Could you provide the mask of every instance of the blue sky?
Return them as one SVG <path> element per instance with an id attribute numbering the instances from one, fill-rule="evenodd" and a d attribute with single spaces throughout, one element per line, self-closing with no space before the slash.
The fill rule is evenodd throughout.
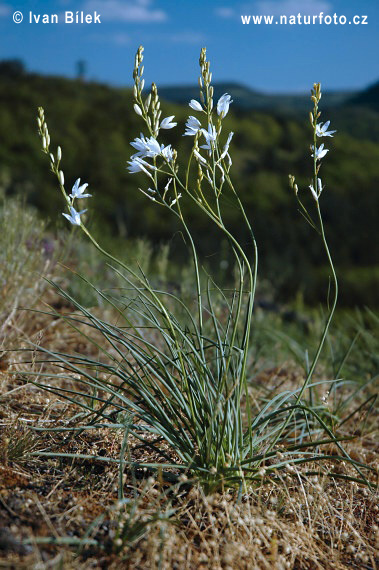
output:
<path id="1" fill-rule="evenodd" d="M 87 78 L 116 85 L 130 85 L 134 54 L 139 44 L 145 45 L 145 76 L 147 82 L 155 81 L 159 85 L 196 83 L 198 74 L 198 57 L 200 48 L 206 45 L 212 64 L 214 81 L 233 80 L 267 92 L 297 92 L 308 91 L 313 82 L 320 81 L 325 89 L 363 88 L 379 79 L 378 55 L 379 51 L 379 4 L 378 0 L 169 0 L 0 0 L 0 59 L 21 58 L 29 70 L 74 77 L 77 60 L 87 61 Z M 344 16 L 351 22 L 354 15 L 367 16 L 367 25 L 319 25 L 242 25 L 241 15 L 295 15 L 300 12 L 303 16 L 317 14 Z M 64 11 L 78 11 L 90 14 L 96 10 L 101 16 L 101 24 L 63 24 Z M 60 24 L 28 23 L 30 11 L 37 14 L 59 14 Z M 16 10 L 23 12 L 24 20 L 19 24 L 14 23 L 13 15 Z"/>

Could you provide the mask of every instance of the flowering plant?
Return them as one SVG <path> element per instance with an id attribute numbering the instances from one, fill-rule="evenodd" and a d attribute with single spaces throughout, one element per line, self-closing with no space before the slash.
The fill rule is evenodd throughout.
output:
<path id="1" fill-rule="evenodd" d="M 199 100 L 192 99 L 188 105 L 197 114 L 188 116 L 183 135 L 194 139 L 186 168 L 180 169 L 176 150 L 161 142 L 161 131 L 179 127 L 172 116 L 163 118 L 157 87 L 153 83 L 150 94 L 144 95 L 143 50 L 140 46 L 136 55 L 133 77 L 134 110 L 144 123 L 144 131 L 130 143 L 134 150 L 127 167 L 131 174 L 141 173 L 147 177 L 149 186 L 139 190 L 178 219 L 189 246 L 196 283 L 195 312 L 177 295 L 156 290 L 143 271 L 136 271 L 126 262 L 115 258 L 98 244 L 81 217 L 86 210 L 76 211 L 75 200 L 91 197 L 85 193 L 87 185 L 76 181 L 70 194 L 66 192 L 63 172 L 60 168 L 62 153 L 59 146 L 55 157 L 50 150 L 50 138 L 43 110 L 39 109 L 38 124 L 44 152 L 50 157 L 51 169 L 56 175 L 69 212 L 63 214 L 72 224 L 81 228 L 97 249 L 113 263 L 116 271 L 132 291 L 126 308 L 104 293 L 96 290 L 116 310 L 123 326 L 104 322 L 70 298 L 88 324 L 102 334 L 108 347 L 100 347 L 105 360 L 93 361 L 81 355 L 54 354 L 55 361 L 77 374 L 82 385 L 107 396 L 94 396 L 97 407 L 90 410 L 80 394 L 57 388 L 58 392 L 80 406 L 88 423 L 80 429 L 98 425 L 125 430 L 125 442 L 131 434 L 161 457 L 167 468 L 185 471 L 202 479 L 207 489 L 270 476 L 275 478 L 278 470 L 304 462 L 318 461 L 324 456 L 315 450 L 323 443 L 335 442 L 345 458 L 361 473 L 359 465 L 350 459 L 337 438 L 312 406 L 302 399 L 305 391 L 312 388 L 311 380 L 330 325 L 337 300 L 337 283 L 324 232 L 319 202 L 323 187 L 319 173 L 322 159 L 328 151 L 323 144 L 317 149 L 317 137 L 331 137 L 335 131 L 328 131 L 329 123 L 318 123 L 321 92 L 319 84 L 315 85 L 312 97 L 314 108 L 311 118 L 313 133 L 312 153 L 314 174 L 310 190 L 316 202 L 319 219 L 318 227 L 301 201 L 294 177 L 290 179 L 305 218 L 321 234 L 335 280 L 335 300 L 317 352 L 302 386 L 276 395 L 256 411 L 250 397 L 248 373 L 252 319 L 257 278 L 258 251 L 250 220 L 231 179 L 232 160 L 230 154 L 233 132 L 224 133 L 224 120 L 233 101 L 227 92 L 215 104 L 209 62 L 204 48 L 200 55 Z M 229 246 L 235 262 L 237 279 L 233 290 L 222 290 L 214 278 L 201 268 L 195 240 L 191 233 L 186 216 L 189 201 L 216 227 Z M 224 223 L 223 213 L 232 201 L 250 235 L 250 243 L 241 243 Z M 322 430 L 328 434 L 323 441 L 314 436 Z M 120 468 L 133 461 L 120 456 Z M 301 436 L 287 439 L 299 427 Z M 151 468 L 162 467 L 162 463 L 147 465 Z M 189 181 L 191 172 L 196 175 L 194 183 Z M 223 312 L 216 309 L 221 301 Z M 304 443 L 304 433 L 310 438 Z"/>

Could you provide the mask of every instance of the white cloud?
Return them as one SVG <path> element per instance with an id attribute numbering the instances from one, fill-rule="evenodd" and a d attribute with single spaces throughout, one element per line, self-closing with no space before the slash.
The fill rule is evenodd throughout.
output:
<path id="1" fill-rule="evenodd" d="M 184 31 L 185 32 L 171 33 L 157 33 L 149 34 L 148 39 L 146 37 L 146 43 L 158 44 L 162 44 L 162 42 L 176 44 L 185 44 L 201 46 L 206 42 L 206 36 L 200 32 Z M 132 44 L 133 45 L 137 45 L 134 37 L 124 32 L 119 33 L 105 34 L 96 33 L 91 35 L 91 40 L 100 43 L 109 43 L 121 47 Z"/>
<path id="2" fill-rule="evenodd" d="M 200 44 L 205 41 L 205 37 L 203 34 L 194 32 L 183 32 L 166 36 L 167 40 L 173 43 L 178 43 L 193 44 L 195 45 Z"/>
<path id="3" fill-rule="evenodd" d="M 236 15 L 235 10 L 229 7 L 217 7 L 215 11 L 216 15 L 222 18 L 227 19 L 231 19 L 235 17 Z"/>
<path id="4" fill-rule="evenodd" d="M 277 1 L 271 0 L 262 0 L 256 3 L 256 7 L 261 14 L 267 14 L 276 16 L 281 15 L 296 15 L 299 13 L 303 15 L 315 15 L 321 12 L 325 14 L 331 13 L 332 7 L 330 3 L 326 0 L 281 0 Z"/>
<path id="5" fill-rule="evenodd" d="M 112 42 L 119 46 L 123 46 L 132 43 L 131 40 L 130 36 L 126 35 L 128 34 L 121 33 L 116 34 L 112 35 L 112 39 L 111 37 Z"/>
<path id="6" fill-rule="evenodd" d="M 102 21 L 139 22 L 145 23 L 148 22 L 161 22 L 167 19 L 167 13 L 153 7 L 153 0 L 86 0 L 82 9 L 89 12 L 96 10 L 102 17 Z"/>
<path id="7" fill-rule="evenodd" d="M 155 44 L 158 45 L 164 43 L 197 45 L 195 46 L 202 47 L 207 39 L 206 35 L 200 32 L 192 31 L 183 31 L 185 30 L 177 32 L 165 32 L 149 33 L 148 37 L 145 38 L 144 44 L 146 48 L 149 43 L 150 46 Z"/>
<path id="8" fill-rule="evenodd" d="M 4 17 L 9 15 L 11 10 L 10 8 L 11 7 L 5 4 L 0 3 L 0 17 Z"/>

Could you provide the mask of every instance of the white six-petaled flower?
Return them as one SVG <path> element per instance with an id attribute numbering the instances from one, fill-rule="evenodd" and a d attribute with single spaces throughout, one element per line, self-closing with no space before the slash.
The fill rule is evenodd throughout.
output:
<path id="1" fill-rule="evenodd" d="M 322 143 L 319 147 L 315 149 L 313 145 L 312 146 L 313 153 L 315 153 L 316 157 L 317 160 L 321 160 L 329 151 L 329 149 L 324 149 L 324 143 Z M 312 154 L 312 158 L 314 155 L 315 154 Z"/>
<path id="2" fill-rule="evenodd" d="M 172 118 L 173 120 L 175 116 L 170 116 L 162 120 L 160 127 L 162 129 L 169 129 L 174 128 L 177 124 L 176 122 L 172 122 Z"/>
<path id="3" fill-rule="evenodd" d="M 230 95 L 226 93 L 222 95 L 218 101 L 217 106 L 217 112 L 219 116 L 225 117 L 229 110 L 229 106 L 233 101 Z"/>
<path id="4" fill-rule="evenodd" d="M 318 123 L 316 126 L 316 135 L 319 137 L 326 137 L 324 136 L 333 137 L 334 132 L 338 132 L 336 130 L 330 131 L 327 130 L 330 124 L 330 121 L 328 121 L 323 124 L 324 123 Z"/>
<path id="5" fill-rule="evenodd" d="M 211 152 L 212 148 L 214 147 L 214 143 L 217 137 L 217 133 L 214 125 L 209 124 L 208 126 L 208 130 L 202 129 L 202 133 L 204 136 L 206 140 L 206 144 L 205 145 L 201 145 L 201 148 L 203 148 Z"/>
<path id="6" fill-rule="evenodd" d="M 173 159 L 173 150 L 171 146 L 172 145 L 169 145 L 165 147 L 162 145 L 160 154 L 169 162 L 171 162 Z"/>
<path id="7" fill-rule="evenodd" d="M 193 116 L 189 116 L 185 126 L 186 126 L 186 130 L 183 136 L 194 136 L 200 130 L 201 126 L 201 124 L 199 120 Z"/>
<path id="8" fill-rule="evenodd" d="M 88 186 L 88 182 L 80 186 L 80 178 L 78 178 L 75 182 L 72 188 L 72 192 L 71 192 L 70 196 L 73 200 L 75 198 L 77 199 L 90 197 L 93 195 L 89 194 L 84 194 L 84 192 Z"/>
<path id="9" fill-rule="evenodd" d="M 135 155 L 133 156 L 132 156 L 130 161 L 126 164 L 130 165 L 127 167 L 130 173 L 144 172 L 150 176 L 151 178 L 151 175 L 148 170 L 148 169 L 155 170 L 157 169 L 152 165 L 151 165 L 142 159 L 141 157 Z"/>
<path id="10" fill-rule="evenodd" d="M 189 104 L 189 106 L 193 109 L 197 111 L 203 111 L 203 109 L 201 105 L 197 100 L 193 99 L 192 99 Z"/>
<path id="11" fill-rule="evenodd" d="M 80 216 L 88 210 L 84 210 L 80 211 L 81 212 L 76 211 L 74 207 L 70 206 L 70 214 L 63 213 L 62 215 L 67 218 L 70 222 L 71 224 L 80 226 L 81 222 Z"/>
<path id="12" fill-rule="evenodd" d="M 130 143 L 138 152 L 131 158 L 138 157 L 144 158 L 149 157 L 154 157 L 161 153 L 161 148 L 157 140 L 153 137 L 147 138 L 141 133 L 139 138 L 138 136 L 133 142 Z"/>

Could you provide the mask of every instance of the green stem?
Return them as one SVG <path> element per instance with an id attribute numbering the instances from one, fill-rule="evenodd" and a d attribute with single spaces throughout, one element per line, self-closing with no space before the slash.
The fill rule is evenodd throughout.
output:
<path id="1" fill-rule="evenodd" d="M 296 400 L 295 405 L 298 405 L 314 373 L 316 367 L 328 333 L 330 325 L 334 315 L 338 298 L 338 282 L 333 262 L 328 245 L 325 234 L 322 216 L 318 200 L 317 201 L 317 210 L 319 219 L 321 236 L 323 244 L 332 273 L 334 285 L 334 298 L 318 347 L 310 368 L 305 380 Z M 266 452 L 270 452 L 280 438 L 290 422 L 296 410 L 292 409 L 281 429 Z"/>

